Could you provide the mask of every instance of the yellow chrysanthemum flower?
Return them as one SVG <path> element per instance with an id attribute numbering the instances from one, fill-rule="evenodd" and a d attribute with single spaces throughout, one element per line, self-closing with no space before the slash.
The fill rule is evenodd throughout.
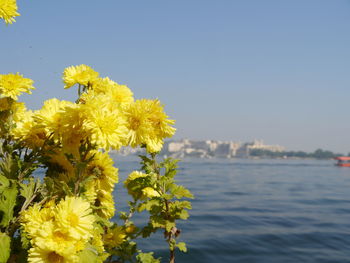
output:
<path id="1" fill-rule="evenodd" d="M 164 141 L 163 140 L 163 139 L 156 137 L 148 137 L 145 142 L 147 151 L 151 153 L 158 152 L 160 152 L 163 146 Z"/>
<path id="2" fill-rule="evenodd" d="M 84 109 L 83 105 L 77 104 L 65 107 L 61 114 L 63 116 L 61 119 L 62 123 L 63 131 L 61 135 L 62 136 L 61 140 L 62 144 L 63 152 L 67 153 L 71 153 L 75 156 L 79 156 L 79 149 L 80 145 L 84 143 L 87 138 L 90 134 L 83 126 L 86 119 L 87 118 L 85 109 Z"/>
<path id="3" fill-rule="evenodd" d="M 125 85 L 121 85 L 116 83 L 116 85 L 113 85 L 110 89 L 107 94 L 111 97 L 112 102 L 115 102 L 120 104 L 123 105 L 130 103 L 132 103 L 134 100 L 132 91 Z"/>
<path id="4" fill-rule="evenodd" d="M 125 120 L 122 115 L 118 110 L 110 111 L 105 108 L 96 109 L 95 107 L 90 107 L 86 104 L 88 113 L 88 117 L 85 122 L 84 127 L 87 130 L 91 133 L 90 138 L 91 142 L 101 148 L 108 150 L 111 148 L 114 149 L 118 149 L 125 144 L 126 135 L 127 131 L 125 124 Z"/>
<path id="5" fill-rule="evenodd" d="M 63 81 L 65 85 L 65 89 L 69 88 L 75 85 L 76 84 L 80 84 L 86 86 L 92 85 L 93 82 L 98 78 L 99 74 L 99 73 L 95 71 L 90 67 L 86 65 L 82 64 L 82 65 L 75 66 L 71 66 L 66 68 L 63 73 Z"/>
<path id="6" fill-rule="evenodd" d="M 38 148 L 43 146 L 47 138 L 45 129 L 43 127 L 39 127 L 33 118 L 34 115 L 32 111 L 27 111 L 20 107 L 15 110 L 13 115 L 13 119 L 16 125 L 11 131 L 11 133 L 14 137 L 14 138 L 18 140 L 23 141 L 26 146 L 32 149 Z M 16 102 L 15 105 L 20 106 Z"/>
<path id="7" fill-rule="evenodd" d="M 43 243 L 39 245 L 41 246 L 35 246 L 29 250 L 28 261 L 30 263 L 78 263 L 79 258 L 78 257 L 75 252 L 75 250 L 73 246 L 71 247 L 59 249 L 54 249 L 50 248 L 48 244 Z"/>
<path id="8" fill-rule="evenodd" d="M 109 89 L 117 83 L 107 77 L 104 78 L 99 78 L 95 79 L 93 83 L 92 84 L 92 91 L 93 91 L 97 94 L 104 94 L 108 93 Z"/>
<path id="9" fill-rule="evenodd" d="M 70 236 L 68 232 L 63 232 L 59 229 L 54 221 L 47 221 L 42 224 L 36 236 L 33 237 L 33 242 L 35 246 L 42 247 L 44 243 L 46 247 L 51 249 L 55 251 L 59 250 L 73 247 L 75 248 L 75 252 L 84 249 L 84 244 L 80 247 L 80 240 L 77 240 Z M 79 246 L 76 245 L 79 244 Z"/>
<path id="10" fill-rule="evenodd" d="M 173 127 L 169 125 L 174 125 L 175 121 L 176 120 L 170 120 L 164 111 L 163 106 L 161 105 L 159 100 L 151 100 L 150 102 L 150 106 L 149 110 L 150 110 L 149 120 L 151 121 L 153 129 L 155 130 L 155 132 L 159 138 L 165 138 L 173 136 L 176 130 L 174 127 Z"/>
<path id="11" fill-rule="evenodd" d="M 109 228 L 103 238 L 104 243 L 107 247 L 114 248 L 118 247 L 118 246 L 124 242 L 126 237 L 125 230 L 120 226 L 115 226 L 113 229 Z"/>
<path id="12" fill-rule="evenodd" d="M 111 192 L 109 192 L 102 190 L 98 190 L 97 192 L 97 196 L 95 202 L 95 206 L 100 207 L 99 211 L 98 209 L 97 211 L 98 215 L 104 218 L 109 219 L 113 217 L 115 212 L 115 209 L 114 200 Z"/>
<path id="13" fill-rule="evenodd" d="M 124 112 L 127 121 L 128 135 L 128 144 L 133 147 L 146 143 L 147 138 L 150 136 L 150 132 L 152 132 L 152 128 L 151 123 L 148 118 L 148 104 L 149 104 L 147 100 L 138 100 L 133 103 L 129 104 L 126 108 Z"/>
<path id="14" fill-rule="evenodd" d="M 174 124 L 174 120 L 169 120 L 167 115 L 163 112 L 163 107 L 158 100 L 150 100 L 142 99 L 129 104 L 124 108 L 124 113 L 126 117 L 127 121 L 128 135 L 128 141 L 129 145 L 133 147 L 145 144 L 148 152 L 157 152 L 161 150 L 163 143 L 163 139 L 167 137 L 171 137 L 175 131 L 175 127 L 169 126 Z"/>
<path id="15" fill-rule="evenodd" d="M 111 102 L 121 104 L 130 103 L 134 101 L 133 94 L 131 90 L 125 85 L 120 85 L 107 77 L 105 78 L 99 78 L 93 83 L 92 88 L 93 92 L 97 94 L 104 94 L 110 97 Z"/>
<path id="16" fill-rule="evenodd" d="M 63 111 L 66 107 L 75 105 L 71 102 L 67 101 L 61 101 L 55 98 L 45 101 L 43 106 L 38 112 L 37 110 L 33 117 L 39 126 L 45 128 L 48 137 L 52 134 L 56 141 L 60 140 L 61 134 L 65 132 L 63 125 L 63 118 L 65 117 Z"/>
<path id="17" fill-rule="evenodd" d="M 95 205 L 96 198 L 97 198 L 96 182 L 95 180 L 91 180 L 86 183 L 84 189 L 85 187 L 85 192 L 83 194 L 86 200 L 88 200 L 91 204 Z"/>
<path id="18" fill-rule="evenodd" d="M 118 169 L 113 166 L 113 161 L 111 157 L 110 157 L 108 153 L 104 153 L 97 151 L 98 152 L 93 152 L 94 156 L 94 159 L 88 164 L 87 169 L 87 175 L 93 175 L 96 177 L 95 182 L 96 182 L 96 186 L 98 189 L 102 189 L 106 191 L 112 192 L 113 188 L 114 190 L 114 186 L 118 181 Z"/>
<path id="19" fill-rule="evenodd" d="M 20 15 L 17 11 L 18 7 L 17 6 L 16 0 L 0 0 L 0 18 L 4 19 L 5 23 L 7 24 L 11 24 L 16 21 L 15 20 L 14 18 L 17 16 L 21 16 Z"/>
<path id="20" fill-rule="evenodd" d="M 56 206 L 55 217 L 58 227 L 61 232 L 68 232 L 70 236 L 77 240 L 82 239 L 88 239 L 92 236 L 93 232 L 93 225 L 95 218 L 92 214 L 91 215 L 92 211 L 88 202 L 79 197 L 67 197 L 63 200 Z"/>
<path id="21" fill-rule="evenodd" d="M 19 95 L 24 92 L 31 94 L 31 89 L 36 89 L 32 86 L 34 81 L 28 78 L 25 78 L 21 75 L 19 73 L 15 74 L 10 73 L 5 75 L 0 75 L 0 95 L 3 97 L 9 97 L 15 100 L 17 100 Z"/>
<path id="22" fill-rule="evenodd" d="M 20 220 L 24 230 L 27 233 L 32 237 L 37 235 L 37 233 L 40 229 L 41 225 L 46 221 L 42 219 L 41 210 L 41 206 L 37 204 L 34 204 L 34 205 L 30 207 L 26 210 L 22 212 L 21 211 L 21 215 Z"/>

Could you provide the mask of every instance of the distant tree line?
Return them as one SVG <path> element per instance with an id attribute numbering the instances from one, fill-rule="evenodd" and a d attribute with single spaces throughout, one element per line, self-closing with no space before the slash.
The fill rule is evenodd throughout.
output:
<path id="1" fill-rule="evenodd" d="M 330 159 L 338 156 L 342 156 L 342 154 L 336 153 L 334 153 L 331 151 L 326 150 L 318 149 L 313 152 L 309 153 L 302 151 L 288 151 L 276 152 L 268 150 L 258 149 L 251 149 L 249 152 L 249 156 L 256 157 L 277 158 L 294 157 L 301 158 L 305 158 L 326 159 Z"/>

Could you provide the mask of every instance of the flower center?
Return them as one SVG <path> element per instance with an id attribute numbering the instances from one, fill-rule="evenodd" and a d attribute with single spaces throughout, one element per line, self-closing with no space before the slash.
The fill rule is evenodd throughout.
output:
<path id="1" fill-rule="evenodd" d="M 56 242 L 59 242 L 66 241 L 68 238 L 67 234 L 60 232 L 61 231 L 56 231 L 55 233 L 54 231 L 53 238 Z"/>
<path id="2" fill-rule="evenodd" d="M 52 263 L 62 263 L 64 262 L 64 258 L 60 255 L 55 252 L 50 252 L 48 255 L 48 261 Z"/>
<path id="3" fill-rule="evenodd" d="M 139 128 L 140 124 L 140 120 L 136 118 L 132 118 L 130 122 L 130 128 L 133 130 L 137 130 Z"/>
<path id="4" fill-rule="evenodd" d="M 70 213 L 68 217 L 69 223 L 70 221 L 71 226 L 76 227 L 79 223 L 79 218 L 76 214 L 72 213 Z"/>

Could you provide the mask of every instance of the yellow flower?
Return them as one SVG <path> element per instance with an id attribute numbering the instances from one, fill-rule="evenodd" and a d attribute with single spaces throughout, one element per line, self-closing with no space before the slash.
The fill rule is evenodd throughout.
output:
<path id="1" fill-rule="evenodd" d="M 16 125 L 11 131 L 11 133 L 14 137 L 14 138 L 18 140 L 23 141 L 26 146 L 32 149 L 38 148 L 43 146 L 46 139 L 47 139 L 46 132 L 44 128 L 37 125 L 33 118 L 33 111 L 26 111 L 24 107 L 23 109 L 20 104 L 15 103 L 17 108 L 14 110 L 13 119 Z"/>
<path id="2" fill-rule="evenodd" d="M 109 90 L 107 94 L 110 96 L 113 103 L 118 103 L 122 105 L 130 103 L 132 103 L 134 100 L 132 91 L 125 85 L 121 85 L 116 83 L 116 84 L 112 86 Z"/>
<path id="3" fill-rule="evenodd" d="M 28 78 L 25 78 L 21 75 L 19 73 L 15 74 L 9 73 L 11 74 L 4 75 L 0 75 L 0 93 L 2 97 L 9 97 L 15 100 L 17 100 L 19 95 L 24 92 L 31 94 L 31 89 L 36 89 L 32 86 L 34 81 Z"/>
<path id="4" fill-rule="evenodd" d="M 84 143 L 86 139 L 89 135 L 89 132 L 85 129 L 83 125 L 87 117 L 85 109 L 79 104 L 73 104 L 73 105 L 65 107 L 61 114 L 62 115 L 61 120 L 62 121 L 61 125 L 63 130 L 61 134 L 62 150 L 66 153 L 71 153 L 75 156 L 79 156 L 79 147 Z"/>
<path id="5" fill-rule="evenodd" d="M 58 249 L 54 249 L 50 248 L 48 244 L 43 243 L 39 245 L 41 246 L 36 246 L 32 247 L 29 251 L 28 260 L 29 263 L 78 263 L 78 258 L 75 252 L 75 250 L 73 246 L 71 247 Z"/>
<path id="6" fill-rule="evenodd" d="M 109 219 L 113 217 L 115 212 L 115 209 L 114 200 L 111 192 L 109 192 L 102 190 L 98 190 L 97 197 L 95 201 L 95 206 L 100 207 L 99 211 L 98 209 L 97 211 L 99 215 L 100 216 L 104 218 Z"/>
<path id="7" fill-rule="evenodd" d="M 45 101 L 43 106 L 38 112 L 37 110 L 33 118 L 35 119 L 39 126 L 44 128 L 49 137 L 52 133 L 57 142 L 60 138 L 62 133 L 65 131 L 63 125 L 63 118 L 65 117 L 63 111 L 66 107 L 74 105 L 74 104 L 68 101 L 61 101 L 55 98 Z"/>
<path id="8" fill-rule="evenodd" d="M 114 149 L 118 149 L 125 144 L 125 138 L 127 131 L 125 125 L 125 121 L 122 115 L 118 110 L 110 111 L 105 108 L 101 108 L 97 109 L 94 107 L 89 107 L 86 104 L 88 113 L 88 117 L 85 122 L 84 127 L 87 130 L 91 133 L 90 138 L 91 142 L 101 148 L 108 150 L 111 148 Z"/>
<path id="9" fill-rule="evenodd" d="M 145 144 L 146 144 L 146 148 L 148 152 L 152 153 L 161 151 L 161 150 L 163 146 L 163 140 L 161 138 L 155 137 L 149 137 L 151 138 L 147 138 Z"/>
<path id="10" fill-rule="evenodd" d="M 63 73 L 63 81 L 65 85 L 65 89 L 69 88 L 76 84 L 80 84 L 86 86 L 86 87 L 92 84 L 98 77 L 99 73 L 95 71 L 90 67 L 86 65 L 82 64 L 82 65 L 75 66 L 71 66 L 66 68 Z"/>
<path id="11" fill-rule="evenodd" d="M 122 104 L 134 102 L 132 91 L 125 85 L 120 85 L 107 77 L 105 78 L 99 78 L 94 82 L 92 86 L 92 90 L 97 94 L 103 94 L 107 95 L 110 99 L 112 103 Z"/>
<path id="12" fill-rule="evenodd" d="M 93 175 L 96 177 L 95 182 L 96 182 L 96 186 L 98 189 L 102 189 L 106 191 L 112 192 L 114 186 L 118 181 L 118 169 L 113 166 L 113 161 L 110 157 L 108 153 L 104 153 L 97 151 L 98 152 L 93 152 L 95 155 L 93 160 L 88 164 L 87 169 L 87 175 Z"/>
<path id="13" fill-rule="evenodd" d="M 155 131 L 155 132 L 159 138 L 164 138 L 173 136 L 176 130 L 175 128 L 170 126 L 174 124 L 176 122 L 173 120 L 168 119 L 168 117 L 165 113 L 162 105 L 161 105 L 159 100 L 151 100 L 150 103 L 150 113 L 149 120 L 150 120 Z"/>
<path id="14" fill-rule="evenodd" d="M 168 119 L 168 116 L 163 112 L 163 107 L 158 100 L 151 100 L 141 99 L 143 100 L 138 100 L 133 103 L 131 103 L 124 108 L 124 113 L 126 117 L 127 121 L 128 135 L 128 141 L 129 145 L 133 147 L 145 144 L 148 152 L 157 152 L 161 150 L 163 143 L 163 139 L 167 137 L 171 137 L 175 132 L 175 128 L 169 125 L 173 125 L 175 121 Z"/>
<path id="15" fill-rule="evenodd" d="M 14 17 L 21 15 L 17 12 L 17 5 L 16 0 L 0 0 L 0 18 L 4 19 L 6 24 L 11 24 L 16 21 L 15 20 Z"/>
<path id="16" fill-rule="evenodd" d="M 109 228 L 103 238 L 104 242 L 105 245 L 113 249 L 113 248 L 117 247 L 124 242 L 124 241 L 126 237 L 125 230 L 120 226 L 115 226 L 115 227 L 111 229 Z"/>
<path id="17" fill-rule="evenodd" d="M 67 197 L 59 203 L 56 208 L 55 218 L 58 226 L 58 229 L 62 232 L 68 232 L 71 237 L 78 240 L 82 238 L 87 239 L 91 237 L 93 232 L 93 224 L 96 218 L 91 214 L 92 212 L 90 206 L 88 202 L 79 197 Z"/>
<path id="18" fill-rule="evenodd" d="M 30 235 L 32 237 L 36 236 L 38 231 L 39 231 L 41 226 L 45 221 L 42 217 L 41 214 L 41 209 L 40 205 L 36 204 L 33 205 L 26 210 L 22 212 L 21 211 L 20 218 L 21 224 L 23 227 L 24 231 Z"/>
<path id="19" fill-rule="evenodd" d="M 92 181 L 88 181 L 85 186 L 85 192 L 83 193 L 85 198 L 92 204 L 95 205 L 95 202 L 97 197 L 96 184 L 95 180 L 90 180 Z"/>
<path id="20" fill-rule="evenodd" d="M 133 103 L 129 104 L 126 108 L 124 112 L 127 120 L 127 127 L 129 131 L 128 134 L 128 144 L 133 147 L 146 143 L 147 138 L 150 136 L 150 132 L 152 132 L 152 128 L 151 123 L 148 119 L 148 104 L 149 104 L 147 100 L 138 100 Z"/>
<path id="21" fill-rule="evenodd" d="M 99 78 L 95 79 L 93 83 L 92 84 L 92 91 L 93 91 L 97 94 L 104 94 L 108 93 L 108 91 L 112 86 L 116 84 L 115 82 L 107 77 L 103 78 Z"/>
<path id="22" fill-rule="evenodd" d="M 79 251 L 85 248 L 86 241 L 81 245 L 81 239 L 77 240 L 70 236 L 68 232 L 62 232 L 57 226 L 56 222 L 52 221 L 48 221 L 43 223 L 40 227 L 40 229 L 35 237 L 33 237 L 33 241 L 34 246 L 42 247 L 45 246 L 55 251 L 62 249 L 68 249 L 72 247 L 75 248 L 75 252 Z"/>

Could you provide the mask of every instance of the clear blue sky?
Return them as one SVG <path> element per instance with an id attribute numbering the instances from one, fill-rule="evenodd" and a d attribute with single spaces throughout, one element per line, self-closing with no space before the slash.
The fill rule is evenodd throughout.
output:
<path id="1" fill-rule="evenodd" d="M 64 68 L 71 65 L 88 64 L 105 76 L 130 87 L 137 98 L 158 98 L 165 104 L 167 113 L 177 121 L 178 132 L 175 138 L 212 139 L 246 141 L 258 138 L 270 144 L 280 144 L 292 150 L 299 149 L 312 151 L 319 147 L 346 153 L 350 151 L 350 123 L 349 119 L 350 89 L 350 0 L 288 0 L 255 0 L 184 0 L 168 1 L 164 0 L 130 1 L 104 0 L 66 0 L 54 1 L 40 0 L 32 1 L 18 0 L 21 15 L 13 26 L 0 25 L 0 73 L 19 72 L 35 80 L 36 89 L 31 96 L 23 96 L 22 100 L 32 109 L 40 108 L 43 100 L 53 97 L 61 99 L 75 99 L 74 90 L 63 90 L 61 75 Z"/>

